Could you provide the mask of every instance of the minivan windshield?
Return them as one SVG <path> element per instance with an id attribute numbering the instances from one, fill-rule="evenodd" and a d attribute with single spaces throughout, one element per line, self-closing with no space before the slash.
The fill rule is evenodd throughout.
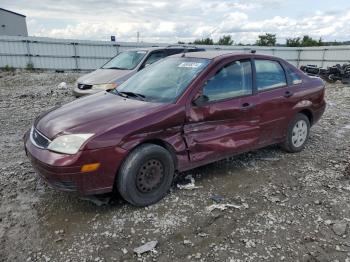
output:
<path id="1" fill-rule="evenodd" d="M 147 51 L 142 50 L 140 51 L 129 51 L 123 52 L 119 54 L 102 66 L 102 69 L 113 69 L 130 70 L 135 68 L 140 62 L 147 52 Z"/>
<path id="2" fill-rule="evenodd" d="M 117 94 L 135 99 L 158 102 L 174 102 L 183 92 L 195 77 L 210 63 L 210 59 L 195 58 L 169 57 L 147 67 L 130 78 L 122 84 L 111 92 Z"/>

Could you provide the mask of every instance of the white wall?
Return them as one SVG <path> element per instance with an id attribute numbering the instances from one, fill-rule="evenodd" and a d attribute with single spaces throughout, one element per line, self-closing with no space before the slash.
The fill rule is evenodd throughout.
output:
<path id="1" fill-rule="evenodd" d="M 2 9 L 0 9 L 0 35 L 19 36 L 28 36 L 26 21 L 26 17 L 21 15 L 6 11 Z"/>
<path id="2" fill-rule="evenodd" d="M 165 46 L 169 44 L 149 43 L 115 42 L 99 41 L 92 41 L 30 37 L 0 36 L 0 68 L 8 65 L 17 68 L 25 68 L 28 63 L 33 63 L 35 68 L 48 69 L 79 70 L 89 70 L 98 68 L 108 60 L 119 52 L 132 48 L 140 47 Z M 214 49 L 238 51 L 241 52 L 249 52 L 254 48 L 258 54 L 266 54 L 280 57 L 299 67 L 302 65 L 313 64 L 324 67 L 333 65 L 337 63 L 344 63 L 350 61 L 350 46 L 308 47 L 303 48 L 281 47 L 226 46 L 197 46 L 210 50 Z"/>

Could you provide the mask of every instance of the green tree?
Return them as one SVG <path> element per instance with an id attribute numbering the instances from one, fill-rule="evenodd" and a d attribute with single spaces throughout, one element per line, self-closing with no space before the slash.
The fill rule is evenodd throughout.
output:
<path id="1" fill-rule="evenodd" d="M 307 47 L 318 46 L 322 46 L 326 44 L 325 41 L 324 43 L 321 37 L 319 40 L 316 40 L 311 37 L 307 35 L 304 35 L 303 38 L 298 37 L 296 38 L 288 38 L 286 41 L 286 46 L 291 47 Z"/>
<path id="2" fill-rule="evenodd" d="M 299 37 L 295 38 L 287 38 L 286 41 L 286 46 L 289 47 L 300 47 L 301 45 L 301 38 Z"/>
<path id="3" fill-rule="evenodd" d="M 229 35 L 224 35 L 218 40 L 217 45 L 233 45 L 234 42 L 231 36 Z"/>
<path id="4" fill-rule="evenodd" d="M 302 40 L 301 42 L 301 46 L 305 47 L 316 46 L 322 46 L 323 44 L 322 39 L 316 40 L 311 37 L 307 35 L 304 35 Z"/>
<path id="5" fill-rule="evenodd" d="M 195 40 L 193 43 L 193 44 L 202 45 L 214 45 L 214 41 L 210 38 L 208 37 L 209 38 L 204 38 Z"/>
<path id="6" fill-rule="evenodd" d="M 267 33 L 264 35 L 259 35 L 259 39 L 256 41 L 256 45 L 261 46 L 275 46 L 276 44 L 276 36 L 275 34 L 271 34 Z"/>

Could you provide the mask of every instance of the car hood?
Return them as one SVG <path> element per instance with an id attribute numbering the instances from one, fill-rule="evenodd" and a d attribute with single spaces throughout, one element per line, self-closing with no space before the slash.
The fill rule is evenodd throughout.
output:
<path id="1" fill-rule="evenodd" d="M 133 73 L 133 70 L 127 70 L 107 69 L 98 69 L 94 71 L 85 75 L 84 75 L 77 80 L 78 83 L 89 84 L 103 84 L 116 81 L 117 80 L 121 78 L 127 77 L 129 75 Z"/>
<path id="2" fill-rule="evenodd" d="M 74 101 L 42 114 L 35 122 L 35 127 L 42 133 L 49 138 L 52 139 L 61 134 L 84 133 L 91 133 L 98 135 L 117 127 L 138 119 L 161 108 L 165 104 L 147 102 L 131 99 L 122 98 L 120 96 L 105 92 L 102 92 L 97 94 L 78 99 Z"/>

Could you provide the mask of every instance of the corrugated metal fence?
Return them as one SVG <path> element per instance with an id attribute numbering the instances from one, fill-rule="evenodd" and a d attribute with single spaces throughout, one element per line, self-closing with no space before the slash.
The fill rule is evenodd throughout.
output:
<path id="1" fill-rule="evenodd" d="M 29 64 L 33 64 L 34 68 L 47 69 L 80 70 L 89 70 L 98 68 L 113 56 L 120 52 L 131 48 L 159 46 L 166 46 L 169 44 L 151 43 L 114 42 L 59 39 L 36 37 L 24 37 L 0 36 L 0 67 L 9 66 L 17 68 L 25 68 Z M 313 64 L 324 67 L 340 63 L 350 62 L 350 46 L 339 46 L 300 48 L 278 47 L 232 46 L 198 46 L 209 50 L 216 49 L 238 51 L 249 52 L 253 49 L 257 50 L 257 53 L 272 55 L 280 57 L 299 67 L 300 65 Z"/>

